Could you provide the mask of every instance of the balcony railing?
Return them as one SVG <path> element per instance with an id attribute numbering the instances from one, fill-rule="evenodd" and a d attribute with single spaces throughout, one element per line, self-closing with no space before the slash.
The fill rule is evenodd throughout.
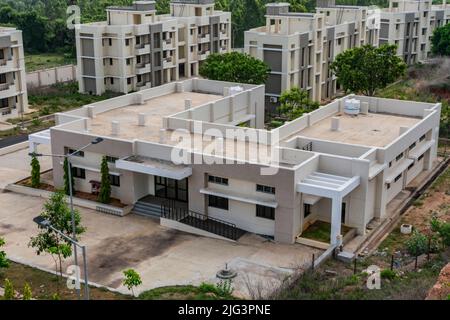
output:
<path id="1" fill-rule="evenodd" d="M 0 84 L 0 91 L 4 91 L 9 89 L 10 85 L 9 83 L 2 83 L 4 84 Z"/>

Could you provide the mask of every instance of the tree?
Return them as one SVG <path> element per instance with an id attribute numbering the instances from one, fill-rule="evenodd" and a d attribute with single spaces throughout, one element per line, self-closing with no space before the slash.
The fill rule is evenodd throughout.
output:
<path id="1" fill-rule="evenodd" d="M 431 41 L 432 47 L 432 53 L 438 55 L 443 55 L 450 56 L 450 24 L 447 24 L 443 26 L 435 29 L 433 33 Z"/>
<path id="2" fill-rule="evenodd" d="M 105 204 L 110 203 L 111 199 L 111 185 L 110 180 L 109 169 L 107 159 L 105 156 L 102 158 L 101 167 L 101 183 L 99 192 L 98 201 Z"/>
<path id="3" fill-rule="evenodd" d="M 280 113 L 286 116 L 289 120 L 293 120 L 301 116 L 305 113 L 311 112 L 319 107 L 319 103 L 311 100 L 307 91 L 298 88 L 298 87 L 294 87 L 282 93 L 280 97 L 280 105 L 277 109 Z"/>
<path id="4" fill-rule="evenodd" d="M 132 269 L 128 269 L 128 270 L 123 271 L 124 276 L 123 285 L 129 288 L 127 289 L 132 291 L 133 297 L 135 294 L 134 295 L 134 290 L 133 288 L 138 286 L 142 284 L 142 281 L 140 276 L 136 271 Z"/>
<path id="5" fill-rule="evenodd" d="M 4 251 L 0 251 L 0 269 L 9 267 L 9 262 L 7 258 L 6 253 Z M 0 248 L 4 246 L 5 245 L 5 241 L 4 239 L 0 237 Z"/>
<path id="6" fill-rule="evenodd" d="M 200 75 L 209 79 L 241 83 L 256 84 L 264 84 L 270 71 L 269 67 L 262 61 L 252 57 L 249 55 L 237 52 L 230 52 L 232 53 L 218 54 L 210 54 L 203 64 L 200 69 Z"/>
<path id="7" fill-rule="evenodd" d="M 62 277 L 62 260 L 68 258 L 72 253 L 72 243 L 51 229 L 43 226 L 39 226 L 39 232 L 37 236 L 31 237 L 29 244 L 29 246 L 35 248 L 37 255 L 47 253 L 51 255 L 55 262 L 55 270 Z M 49 221 L 52 226 L 64 234 L 72 236 L 72 216 L 71 211 L 66 202 L 66 197 L 62 190 L 54 193 L 44 205 L 41 217 Z M 81 217 L 78 211 L 74 210 L 75 229 L 75 233 L 77 236 L 82 234 L 86 230 L 81 224 Z"/>
<path id="8" fill-rule="evenodd" d="M 31 186 L 34 188 L 38 188 L 40 185 L 40 165 L 39 161 L 35 155 L 33 155 L 31 161 Z"/>
<path id="9" fill-rule="evenodd" d="M 32 291 L 30 285 L 26 282 L 25 281 L 22 298 L 24 300 L 31 300 L 32 298 Z"/>
<path id="10" fill-rule="evenodd" d="M 12 283 L 9 279 L 5 279 L 4 284 L 4 294 L 3 299 L 6 300 L 14 300 L 15 298 L 15 292 L 14 287 Z"/>
<path id="11" fill-rule="evenodd" d="M 401 76 L 405 74 L 406 69 L 406 65 L 402 59 L 396 55 L 397 46 L 385 44 L 377 48 L 370 45 L 349 49 L 337 55 L 331 66 L 332 71 L 336 74 L 339 83 L 343 86 L 344 90 L 356 93 L 362 93 L 369 96 L 373 96 L 377 90 L 385 87 L 396 80 Z"/>
<path id="12" fill-rule="evenodd" d="M 69 175 L 69 164 L 67 156 L 64 160 L 63 168 L 64 172 L 64 178 L 63 176 L 64 182 L 64 191 L 66 195 L 70 195 Z M 70 182 L 72 186 L 72 190 L 73 194 L 75 193 L 74 182 L 74 178 L 72 173 L 70 176 L 71 177 Z"/>

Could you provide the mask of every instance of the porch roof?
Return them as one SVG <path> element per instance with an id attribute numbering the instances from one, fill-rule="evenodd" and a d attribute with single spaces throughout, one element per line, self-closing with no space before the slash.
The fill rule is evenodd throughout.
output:
<path id="1" fill-rule="evenodd" d="M 301 182 L 297 183 L 297 191 L 303 193 L 316 196 L 323 197 L 331 198 L 336 197 L 343 197 L 345 196 L 359 186 L 360 182 L 360 176 L 347 177 L 318 172 L 313 172 L 304 179 Z"/>
<path id="2" fill-rule="evenodd" d="M 170 161 L 147 157 L 139 156 L 131 156 L 117 160 L 115 164 L 116 168 L 129 171 L 164 177 L 177 180 L 181 180 L 186 178 L 192 175 L 192 168 L 188 166 L 182 165 L 177 165 Z"/>

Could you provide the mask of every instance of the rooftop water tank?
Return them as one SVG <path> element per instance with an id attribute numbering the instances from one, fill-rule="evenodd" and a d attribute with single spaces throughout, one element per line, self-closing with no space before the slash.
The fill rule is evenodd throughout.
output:
<path id="1" fill-rule="evenodd" d="M 352 115 L 358 115 L 360 112 L 361 104 L 360 100 L 354 99 L 346 99 L 344 103 L 344 113 Z"/>

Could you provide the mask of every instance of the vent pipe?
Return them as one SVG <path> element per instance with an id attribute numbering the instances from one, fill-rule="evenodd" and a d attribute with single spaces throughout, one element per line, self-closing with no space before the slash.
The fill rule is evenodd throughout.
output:
<path id="1" fill-rule="evenodd" d="M 338 117 L 332 117 L 331 120 L 331 131 L 339 131 L 340 127 L 340 118 Z"/>

